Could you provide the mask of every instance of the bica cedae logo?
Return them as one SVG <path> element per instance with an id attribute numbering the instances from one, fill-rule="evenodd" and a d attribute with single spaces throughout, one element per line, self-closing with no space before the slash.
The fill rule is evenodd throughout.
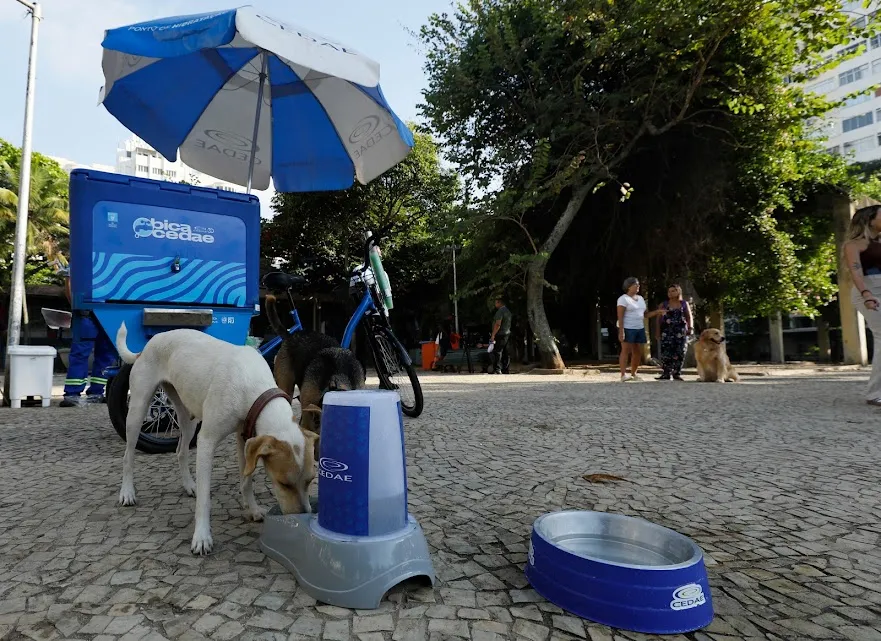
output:
<path id="1" fill-rule="evenodd" d="M 152 218 L 140 217 L 133 222 L 132 228 L 136 238 L 145 238 L 150 237 L 161 239 L 176 240 L 197 243 L 214 243 L 214 236 L 209 233 L 200 233 L 193 231 L 190 225 Z"/>
<path id="2" fill-rule="evenodd" d="M 345 473 L 350 469 L 348 465 L 339 461 L 326 457 L 322 457 L 319 461 L 319 475 L 325 478 L 346 482 L 352 482 L 352 476 Z"/>
<path id="3" fill-rule="evenodd" d="M 689 584 L 676 589 L 673 594 L 673 599 L 670 605 L 671 609 L 676 610 L 687 610 L 704 604 L 706 600 L 701 584 Z"/>

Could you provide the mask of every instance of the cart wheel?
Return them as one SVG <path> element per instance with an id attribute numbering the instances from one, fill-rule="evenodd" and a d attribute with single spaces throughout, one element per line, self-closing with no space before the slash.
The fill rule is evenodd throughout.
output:
<path id="1" fill-rule="evenodd" d="M 155 393 L 141 428 L 136 447 L 140 451 L 150 454 L 175 452 L 180 438 L 180 432 L 175 409 L 160 386 Z M 110 419 L 116 432 L 125 442 L 126 438 L 126 422 L 129 398 L 129 380 L 131 365 L 126 364 L 121 367 L 118 373 L 108 384 L 107 402 Z M 196 425 L 196 432 L 190 444 L 190 448 L 195 447 L 201 423 Z"/>

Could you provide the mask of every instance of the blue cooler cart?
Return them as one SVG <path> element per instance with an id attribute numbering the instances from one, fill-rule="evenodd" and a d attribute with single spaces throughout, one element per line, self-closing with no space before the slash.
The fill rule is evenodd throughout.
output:
<path id="1" fill-rule="evenodd" d="M 81 169 L 73 170 L 70 181 L 71 290 L 73 309 L 89 311 L 113 342 L 122 321 L 128 328 L 127 346 L 135 353 L 141 350 L 152 335 L 176 328 L 193 328 L 235 345 L 245 345 L 252 316 L 258 312 L 260 206 L 257 196 Z M 174 451 L 178 440 L 174 411 L 159 388 L 139 437 L 138 450 L 152 453 Z M 108 409 L 113 426 L 124 440 L 130 366 L 125 364 L 108 372 Z"/>

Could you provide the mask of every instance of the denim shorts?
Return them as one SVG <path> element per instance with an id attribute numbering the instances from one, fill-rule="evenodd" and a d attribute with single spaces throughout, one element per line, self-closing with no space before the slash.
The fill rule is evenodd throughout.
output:
<path id="1" fill-rule="evenodd" d="M 645 328 L 635 329 L 628 329 L 624 328 L 624 342 L 628 343 L 641 344 L 647 343 L 647 338 Z"/>

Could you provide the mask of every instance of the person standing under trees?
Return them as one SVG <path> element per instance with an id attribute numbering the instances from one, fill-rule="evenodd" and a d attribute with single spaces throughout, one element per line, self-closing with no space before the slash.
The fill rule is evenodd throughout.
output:
<path id="1" fill-rule="evenodd" d="M 662 312 L 658 320 L 655 335 L 660 341 L 660 348 L 662 367 L 662 373 L 656 380 L 673 380 L 682 381 L 681 373 L 688 342 L 688 337 L 692 333 L 693 323 L 691 309 L 687 302 L 683 299 L 681 285 L 673 284 L 668 287 L 668 300 L 661 304 L 658 310 Z"/>
<path id="2" fill-rule="evenodd" d="M 875 350 L 873 357 L 872 369 L 866 394 L 866 402 L 871 405 L 881 406 L 881 308 L 881 226 L 881 206 L 875 205 L 858 209 L 851 220 L 843 252 L 853 283 L 851 298 L 854 308 L 862 314 L 873 335 Z"/>
<path id="3" fill-rule="evenodd" d="M 494 316 L 490 340 L 490 343 L 493 349 L 492 354 L 492 374 L 509 374 L 510 358 L 508 347 L 511 329 L 512 315 L 500 297 L 495 300 L 496 312 Z"/>
<path id="4" fill-rule="evenodd" d="M 456 349 L 452 347 L 452 328 L 453 324 L 451 318 L 448 318 L 441 323 L 440 330 L 438 334 L 439 338 L 439 350 L 440 358 L 443 359 L 451 349 Z"/>
<path id="5" fill-rule="evenodd" d="M 640 284 L 637 278 L 629 277 L 624 281 L 623 288 L 625 292 L 617 301 L 618 336 L 621 347 L 619 361 L 621 376 L 621 382 L 639 381 L 638 370 L 642 356 L 640 347 L 648 342 L 644 323 L 644 318 L 651 318 L 664 314 L 665 310 L 648 311 L 645 300 L 639 294 Z M 627 376 L 627 366 L 629 360 L 631 371 Z"/>

